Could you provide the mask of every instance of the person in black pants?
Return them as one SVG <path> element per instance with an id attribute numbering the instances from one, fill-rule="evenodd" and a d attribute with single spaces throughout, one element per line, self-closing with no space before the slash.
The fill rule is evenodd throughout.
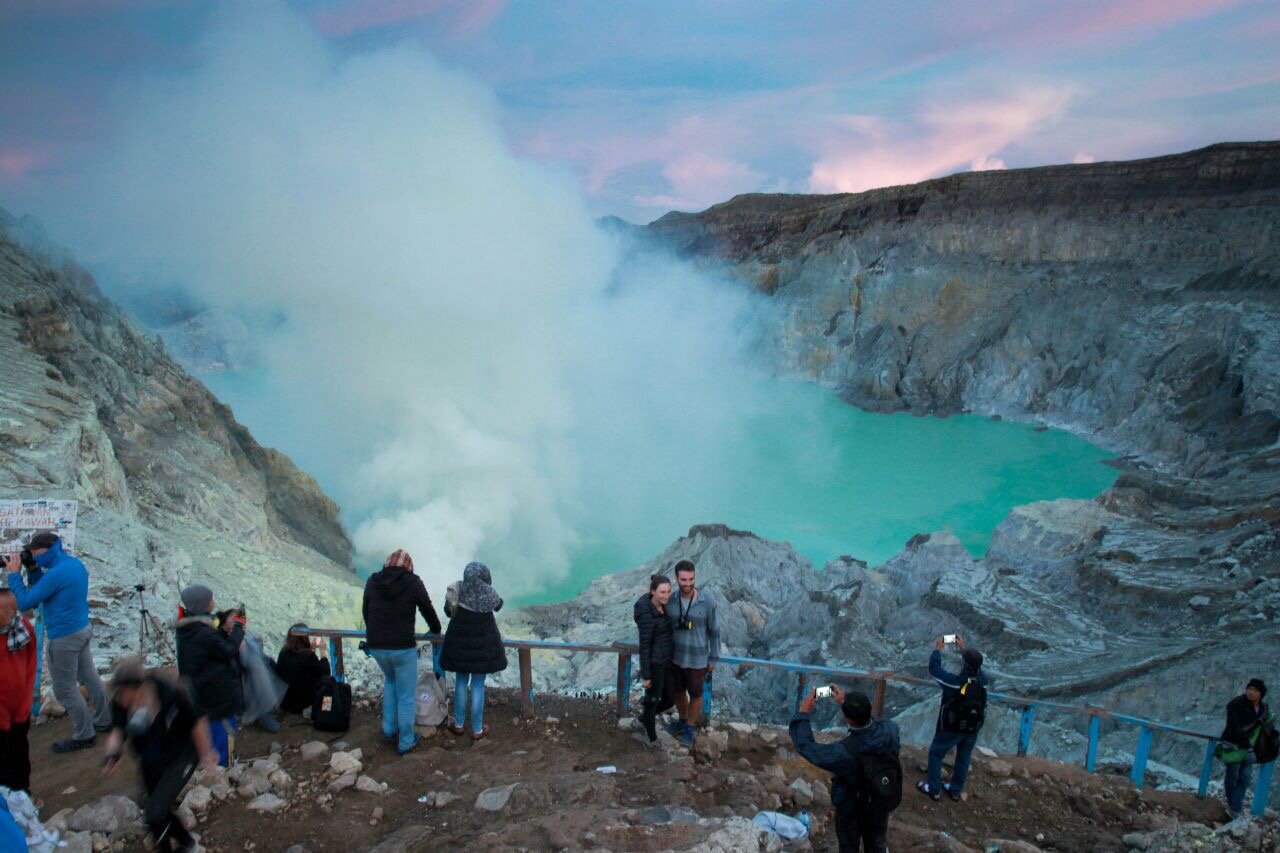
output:
<path id="1" fill-rule="evenodd" d="M 321 638 L 290 634 L 286 638 L 275 664 L 275 672 L 289 686 L 280 703 L 280 710 L 289 713 L 302 714 L 312 707 L 316 692 L 323 678 L 331 673 L 329 661 L 323 657 Z M 290 631 L 307 628 L 306 623 L 297 623 L 290 627 Z"/>
<path id="2" fill-rule="evenodd" d="M 665 575 L 656 574 L 651 576 L 649 593 L 640 597 L 635 603 L 633 613 L 639 634 L 639 651 L 642 681 L 645 691 L 641 721 L 649 741 L 648 748 L 652 751 L 661 750 L 656 731 L 656 716 L 675 706 L 675 688 L 672 669 L 674 653 L 674 642 L 671 622 L 666 611 L 671 594 L 671 582 Z"/>
<path id="3" fill-rule="evenodd" d="M 179 684 L 147 672 L 141 658 L 125 658 L 116 665 L 112 680 L 112 729 L 107 741 L 104 773 L 111 774 L 118 766 L 126 738 L 130 743 L 138 759 L 145 792 L 144 819 L 160 853 L 194 853 L 199 847 L 175 813 L 177 798 L 197 766 L 211 768 L 218 765 L 219 758 L 211 740 L 207 718 L 200 715 Z"/>

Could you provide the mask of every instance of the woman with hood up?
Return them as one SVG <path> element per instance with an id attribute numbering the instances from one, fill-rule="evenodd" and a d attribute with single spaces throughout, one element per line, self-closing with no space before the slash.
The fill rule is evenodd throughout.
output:
<path id="1" fill-rule="evenodd" d="M 488 734 L 489 728 L 483 721 L 485 677 L 506 669 L 507 659 L 494 613 L 501 609 L 503 601 L 492 585 L 490 570 L 483 563 L 471 562 L 465 567 L 463 579 L 449 587 L 444 608 L 446 616 L 450 619 L 440 658 L 440 668 L 455 673 L 454 719 L 449 728 L 456 735 L 464 735 L 469 695 L 472 740 L 479 740 Z"/>

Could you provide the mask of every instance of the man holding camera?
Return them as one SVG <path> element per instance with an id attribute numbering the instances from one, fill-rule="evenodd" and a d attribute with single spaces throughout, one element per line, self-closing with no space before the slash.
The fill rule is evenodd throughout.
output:
<path id="1" fill-rule="evenodd" d="M 189 687 L 191 698 L 199 712 L 208 718 L 210 737 L 222 767 L 229 767 L 234 759 L 235 736 L 238 729 L 238 716 L 246 707 L 239 661 L 239 650 L 245 634 L 245 616 L 238 610 L 225 611 L 215 621 L 213 592 L 209 587 L 197 584 L 185 588 L 180 595 L 185 615 L 177 622 L 177 661 L 179 674 Z"/>
<path id="2" fill-rule="evenodd" d="M 942 698 L 935 734 L 929 749 L 927 781 L 917 782 L 917 790 L 937 802 L 944 791 L 954 801 L 960 801 L 967 776 L 972 752 L 976 745 L 977 735 L 985 720 L 987 676 L 981 670 L 984 658 L 978 650 L 967 648 L 963 637 L 957 634 L 938 637 L 929 661 L 929 674 L 942 688 Z M 942 667 L 941 652 L 947 644 L 954 644 L 961 654 L 963 664 L 960 673 L 953 673 Z M 940 781 L 944 758 L 953 748 L 956 752 L 953 771 L 947 784 Z"/>
<path id="3" fill-rule="evenodd" d="M 72 737 L 53 743 L 53 750 L 60 753 L 93 747 L 96 733 L 111 729 L 111 712 L 106 690 L 93 662 L 92 651 L 92 632 L 88 612 L 88 573 L 83 563 L 65 552 L 60 538 L 52 532 L 42 531 L 32 537 L 24 554 L 10 556 L 7 564 L 8 582 L 16 598 L 18 609 L 24 612 L 42 606 L 48 646 L 49 668 L 55 696 L 71 716 L 74 725 Z M 30 587 L 25 584 L 21 570 L 25 564 L 32 583 Z M 93 707 L 93 714 L 80 691 L 81 684 L 86 690 Z"/>
<path id="4" fill-rule="evenodd" d="M 897 723 L 885 720 L 873 720 L 871 703 L 866 695 L 834 686 L 822 689 L 823 696 L 830 696 L 840 707 L 850 733 L 842 740 L 828 745 L 815 742 L 810 719 L 819 692 L 812 687 L 801 701 L 788 728 L 797 753 L 816 766 L 832 773 L 831 797 L 835 815 L 835 829 L 841 853 L 858 853 L 860 847 L 867 853 L 886 853 L 888 817 L 901 801 L 902 773 L 899 757 L 900 737 Z"/>
<path id="5" fill-rule="evenodd" d="M 670 733 L 687 746 L 691 746 L 694 739 L 694 726 L 701 721 L 705 681 L 715 666 L 710 660 L 720 655 L 720 642 L 715 599 L 696 587 L 696 570 L 693 562 L 686 559 L 677 562 L 674 568 L 679 594 L 667 607 L 667 615 L 672 622 L 674 646 L 673 661 L 676 705 L 679 717 L 669 728 Z"/>

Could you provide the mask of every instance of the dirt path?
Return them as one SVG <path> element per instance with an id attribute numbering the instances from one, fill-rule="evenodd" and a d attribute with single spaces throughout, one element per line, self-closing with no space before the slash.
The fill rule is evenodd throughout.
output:
<path id="1" fill-rule="evenodd" d="M 805 796 L 788 786 L 800 777 L 816 784 L 811 812 L 814 849 L 834 849 L 825 775 L 794 755 L 783 729 L 733 731 L 723 752 L 710 761 L 710 737 L 698 754 L 651 755 L 620 725 L 604 701 L 539 696 L 533 721 L 519 720 L 511 693 L 491 690 L 486 720 L 493 728 L 489 739 L 476 743 L 443 731 L 414 753 L 401 758 L 380 738 L 376 706 L 358 711 L 351 730 L 339 739 L 363 750 L 363 773 L 390 786 L 385 795 L 349 789 L 326 801 L 327 759 L 305 761 L 297 748 L 318 734 L 292 717 L 276 736 L 252 728 L 240 737 L 240 758 L 268 757 L 273 741 L 285 747 L 278 760 L 294 780 L 286 809 L 271 815 L 250 812 L 236 795 L 210 806 L 197 830 L 210 851 L 282 851 L 301 844 L 308 851 L 384 849 L 422 850 L 465 845 L 472 849 L 566 849 L 662 850 L 697 842 L 704 829 L 679 821 L 682 806 L 705 818 L 750 817 L 765 807 L 796 813 Z M 976 756 L 966 802 L 930 802 L 913 791 L 924 761 L 923 750 L 907 748 L 903 754 L 907 792 L 891 823 L 890 845 L 893 850 L 980 850 L 993 839 L 1018 839 L 1048 850 L 1123 850 L 1122 835 L 1191 819 L 1213 825 L 1226 817 L 1221 804 L 1187 794 L 1136 792 L 1125 777 L 1088 774 L 1077 768 L 1029 758 Z M 32 736 L 33 786 L 46 818 L 64 807 L 77 807 L 109 793 L 138 794 L 132 766 L 104 779 L 98 750 L 57 757 L 48 750 L 52 741 L 68 734 L 69 722 L 61 720 L 37 727 Z M 506 808 L 494 814 L 474 807 L 481 790 L 516 783 Z M 419 803 L 418 798 L 440 790 L 458 796 L 442 809 Z M 615 765 L 615 775 L 596 771 L 604 765 Z M 143 849 L 136 841 L 124 849 Z"/>

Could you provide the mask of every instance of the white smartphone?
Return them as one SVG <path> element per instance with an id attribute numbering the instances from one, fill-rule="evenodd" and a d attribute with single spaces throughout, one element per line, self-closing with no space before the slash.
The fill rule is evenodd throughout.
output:
<path id="1" fill-rule="evenodd" d="M 957 635 L 955 634 L 946 634 L 943 638 L 944 644 L 953 645 L 956 643 Z"/>
<path id="2" fill-rule="evenodd" d="M 827 698 L 833 696 L 833 686 L 827 685 L 816 688 L 815 697 L 818 698 Z"/>

